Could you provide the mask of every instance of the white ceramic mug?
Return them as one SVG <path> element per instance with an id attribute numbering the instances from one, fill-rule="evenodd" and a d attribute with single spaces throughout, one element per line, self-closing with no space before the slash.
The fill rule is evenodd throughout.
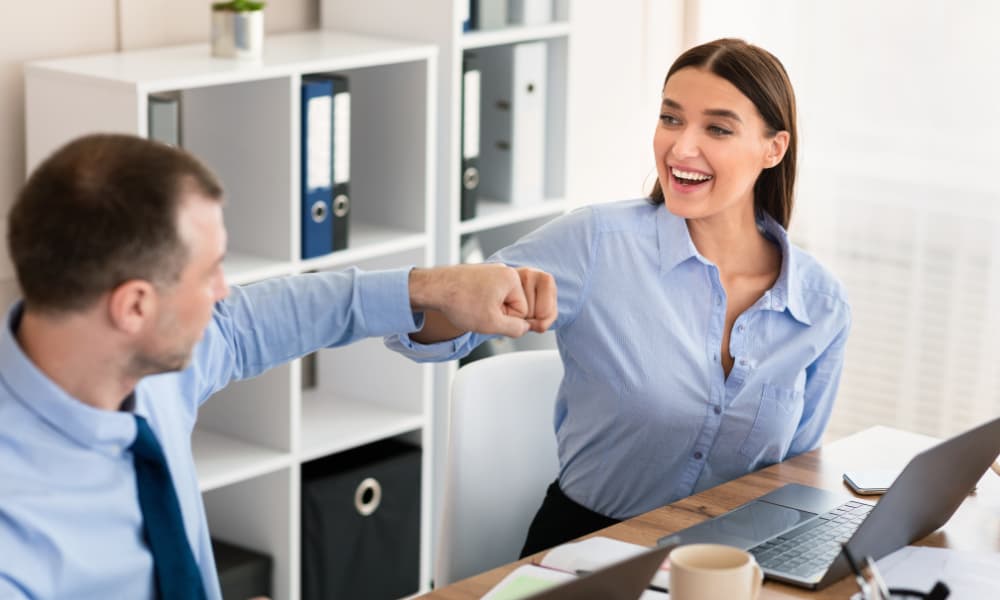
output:
<path id="1" fill-rule="evenodd" d="M 752 555 L 735 547 L 716 544 L 693 544 L 677 547 L 669 555 L 670 565 L 670 600 L 756 600 L 759 596 L 763 580 L 763 572 Z"/>

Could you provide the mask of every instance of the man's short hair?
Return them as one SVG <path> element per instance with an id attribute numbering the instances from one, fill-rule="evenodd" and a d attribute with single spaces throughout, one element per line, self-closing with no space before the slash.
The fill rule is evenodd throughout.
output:
<path id="1" fill-rule="evenodd" d="M 36 168 L 25 183 L 8 217 L 8 246 L 27 308 L 47 312 L 66 312 L 87 308 L 103 294 L 131 279 L 143 279 L 161 286 L 176 282 L 188 258 L 188 251 L 178 234 L 178 209 L 183 199 L 192 193 L 221 202 L 222 189 L 216 177 L 196 158 L 182 150 L 134 136 L 113 134 L 98 134 L 78 138 L 57 150 Z"/>

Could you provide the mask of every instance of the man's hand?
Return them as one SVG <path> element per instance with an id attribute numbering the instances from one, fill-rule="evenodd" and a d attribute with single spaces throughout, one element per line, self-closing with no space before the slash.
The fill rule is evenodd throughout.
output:
<path id="1" fill-rule="evenodd" d="M 412 308 L 426 312 L 426 322 L 423 331 L 410 335 L 421 344 L 455 338 L 466 331 L 519 337 L 529 330 L 544 331 L 555 320 L 556 304 L 556 288 L 553 278 L 546 273 L 532 269 L 515 270 L 501 264 L 480 264 L 412 270 L 410 274 L 410 295 Z M 531 289 L 525 290 L 525 283 Z"/>
<path id="2" fill-rule="evenodd" d="M 517 270 L 521 282 L 527 305 L 524 317 L 528 322 L 531 330 L 540 333 L 547 331 L 558 315 L 557 300 L 557 291 L 554 278 L 549 273 L 528 267 L 522 267 Z"/>

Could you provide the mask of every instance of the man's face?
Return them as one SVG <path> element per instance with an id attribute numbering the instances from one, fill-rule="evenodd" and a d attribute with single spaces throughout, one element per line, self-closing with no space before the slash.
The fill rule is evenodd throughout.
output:
<path id="1" fill-rule="evenodd" d="M 152 329 L 135 357 L 136 367 L 144 374 L 181 370 L 188 364 L 194 347 L 201 338 L 211 317 L 214 305 L 229 294 L 222 268 L 222 262 L 226 249 L 226 233 L 224 228 L 221 203 L 191 192 L 180 205 L 178 217 L 178 231 L 181 241 L 188 249 L 188 258 L 178 281 L 167 287 L 158 288 L 157 317 Z"/>

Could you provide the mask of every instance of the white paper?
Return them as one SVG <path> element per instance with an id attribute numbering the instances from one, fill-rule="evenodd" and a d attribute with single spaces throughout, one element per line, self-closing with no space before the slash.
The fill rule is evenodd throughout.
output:
<path id="1" fill-rule="evenodd" d="M 554 548 L 544 555 L 541 565 L 573 573 L 580 571 L 593 571 L 649 550 L 643 546 L 601 536 L 596 536 L 581 541 L 563 544 Z M 652 579 L 652 584 L 666 589 L 669 585 L 669 571 L 661 566 Z"/>
<path id="2" fill-rule="evenodd" d="M 928 592 L 937 581 L 942 581 L 952 590 L 948 600 L 980 600 L 997 597 L 1000 586 L 1000 553 L 964 551 L 930 547 L 907 546 L 875 562 L 889 588 L 905 588 Z"/>
<path id="3" fill-rule="evenodd" d="M 485 595 L 481 600 L 505 600 L 524 597 L 525 592 L 534 593 L 575 578 L 573 574 L 529 564 L 520 566 L 510 573 Z"/>

